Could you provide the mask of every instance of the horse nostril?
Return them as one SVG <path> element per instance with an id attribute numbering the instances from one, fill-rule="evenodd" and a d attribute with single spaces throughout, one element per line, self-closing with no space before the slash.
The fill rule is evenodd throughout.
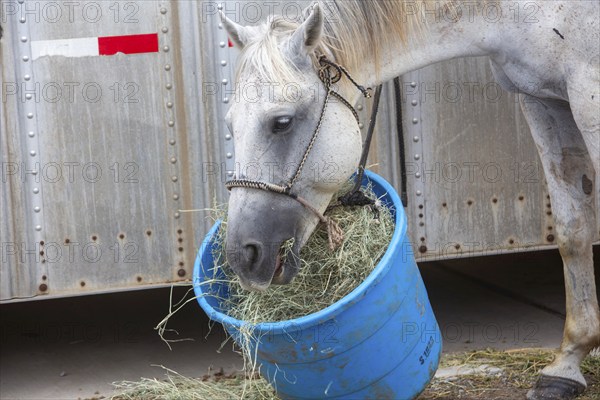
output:
<path id="1" fill-rule="evenodd" d="M 254 265 L 260 258 L 260 247 L 256 244 L 247 244 L 244 248 L 244 256 L 245 258 L 248 262 L 250 266 Z"/>

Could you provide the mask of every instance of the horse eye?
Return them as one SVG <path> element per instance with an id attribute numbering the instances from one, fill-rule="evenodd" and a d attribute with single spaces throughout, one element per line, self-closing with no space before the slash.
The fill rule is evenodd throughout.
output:
<path id="1" fill-rule="evenodd" d="M 292 117 L 288 116 L 282 116 L 284 117 L 279 117 L 274 120 L 273 129 L 273 133 L 280 133 L 286 130 L 291 126 L 293 119 Z"/>

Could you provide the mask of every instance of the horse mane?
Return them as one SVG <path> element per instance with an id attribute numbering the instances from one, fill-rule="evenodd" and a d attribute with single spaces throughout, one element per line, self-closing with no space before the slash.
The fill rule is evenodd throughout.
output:
<path id="1" fill-rule="evenodd" d="M 324 14 L 324 29 L 321 42 L 314 53 L 313 62 L 317 68 L 317 54 L 325 54 L 351 71 L 357 69 L 367 59 L 378 62 L 380 49 L 399 42 L 405 46 L 410 42 L 422 40 L 426 31 L 424 11 L 444 7 L 451 10 L 454 6 L 456 0 L 425 0 L 414 3 L 415 8 L 409 10 L 410 4 L 402 0 L 318 0 Z M 253 28 L 253 38 L 242 51 L 238 60 L 238 78 L 241 71 L 247 71 L 249 67 L 257 71 L 262 80 L 278 82 L 290 82 L 298 80 L 300 76 L 293 63 L 282 54 L 279 45 L 294 32 L 302 21 L 292 21 L 279 16 L 274 16 L 261 26 Z"/>

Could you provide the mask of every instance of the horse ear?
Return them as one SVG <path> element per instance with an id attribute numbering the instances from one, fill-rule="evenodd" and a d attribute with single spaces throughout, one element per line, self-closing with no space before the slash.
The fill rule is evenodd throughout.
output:
<path id="1" fill-rule="evenodd" d="M 236 23 L 228 18 L 223 12 L 219 10 L 220 19 L 231 40 L 240 50 L 244 48 L 248 40 L 247 28 Z"/>
<path id="2" fill-rule="evenodd" d="M 322 10 L 318 3 L 314 3 L 308 10 L 312 9 L 308 16 L 298 29 L 295 31 L 290 39 L 290 44 L 293 49 L 307 54 L 317 46 L 322 35 L 324 19 Z M 305 16 L 307 13 L 305 10 Z"/>

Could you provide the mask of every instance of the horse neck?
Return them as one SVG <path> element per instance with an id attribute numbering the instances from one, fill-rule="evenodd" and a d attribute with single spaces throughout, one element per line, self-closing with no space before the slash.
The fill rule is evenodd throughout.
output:
<path id="1" fill-rule="evenodd" d="M 421 38 L 402 43 L 399 40 L 388 48 L 380 48 L 378 59 L 367 60 L 359 66 L 350 66 L 348 69 L 354 72 L 360 82 L 364 82 L 373 87 L 396 77 L 423 67 L 439 62 L 465 56 L 479 56 L 491 54 L 497 46 L 499 32 L 490 28 L 490 24 L 482 18 L 475 15 L 473 19 L 462 17 L 456 23 L 443 18 L 431 16 L 419 34 Z"/>

